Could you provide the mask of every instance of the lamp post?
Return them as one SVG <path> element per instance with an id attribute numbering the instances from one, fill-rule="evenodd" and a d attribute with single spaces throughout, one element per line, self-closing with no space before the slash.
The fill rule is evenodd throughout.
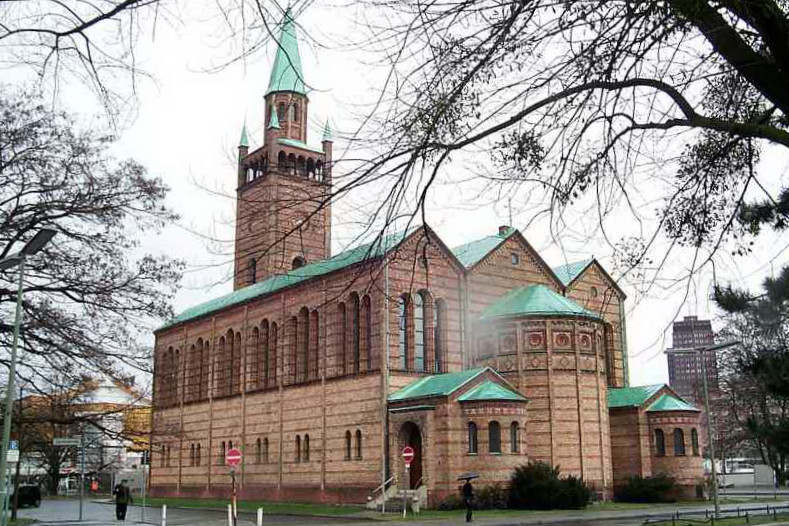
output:
<path id="1" fill-rule="evenodd" d="M 675 354 L 699 354 L 702 365 L 703 389 L 705 410 L 707 423 L 707 434 L 709 442 L 709 448 L 711 464 L 712 487 L 714 507 L 714 517 L 719 519 L 720 511 L 718 489 L 717 470 L 715 462 L 715 454 L 713 433 L 714 429 L 712 415 L 710 410 L 706 360 L 706 353 L 710 351 L 717 351 L 732 347 L 742 343 L 736 340 L 696 349 L 672 349 L 671 352 Z"/>
<path id="2" fill-rule="evenodd" d="M 6 257 L 0 260 L 0 271 L 19 265 L 19 270 L 14 327 L 6 393 L 2 441 L 2 447 L 0 451 L 0 494 L 3 500 L 2 526 L 6 526 L 7 518 L 5 511 L 8 496 L 7 487 L 7 453 L 10 439 L 12 419 L 13 397 L 16 369 L 18 343 L 22 312 L 22 303 L 24 272 L 26 258 L 39 252 L 51 239 L 57 231 L 47 228 L 43 228 L 25 245 L 21 251 Z"/>

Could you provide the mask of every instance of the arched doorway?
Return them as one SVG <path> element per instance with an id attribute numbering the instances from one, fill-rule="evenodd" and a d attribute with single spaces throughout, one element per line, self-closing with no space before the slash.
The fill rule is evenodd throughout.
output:
<path id="1" fill-rule="evenodd" d="M 422 438 L 420 429 L 414 422 L 407 422 L 401 427 L 400 434 L 400 443 L 404 446 L 409 446 L 413 448 L 414 452 L 414 458 L 410 467 L 408 489 L 414 489 L 423 484 L 422 447 Z"/>

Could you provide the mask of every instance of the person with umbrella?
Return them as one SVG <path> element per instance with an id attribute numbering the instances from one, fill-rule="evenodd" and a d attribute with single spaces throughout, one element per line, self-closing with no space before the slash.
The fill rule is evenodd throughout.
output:
<path id="1" fill-rule="evenodd" d="M 466 509 L 466 522 L 471 522 L 472 520 L 473 501 L 474 495 L 473 487 L 470 480 L 480 477 L 477 473 L 467 473 L 458 477 L 458 480 L 465 480 L 461 490 L 462 496 Z"/>

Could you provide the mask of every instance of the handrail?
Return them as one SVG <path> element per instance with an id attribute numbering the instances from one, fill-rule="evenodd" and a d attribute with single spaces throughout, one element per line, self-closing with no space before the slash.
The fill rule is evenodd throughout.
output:
<path id="1" fill-rule="evenodd" d="M 386 488 L 395 478 L 394 475 L 387 480 L 378 486 L 373 490 L 371 492 L 372 495 Z"/>
<path id="2" fill-rule="evenodd" d="M 423 479 L 423 477 L 420 477 L 420 480 L 419 478 L 416 484 L 415 484 L 413 489 L 417 489 L 422 485 Z"/>

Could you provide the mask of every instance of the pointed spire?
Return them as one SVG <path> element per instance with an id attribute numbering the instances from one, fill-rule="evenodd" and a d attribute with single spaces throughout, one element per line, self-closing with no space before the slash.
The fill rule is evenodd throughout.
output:
<path id="1" fill-rule="evenodd" d="M 280 129 L 280 125 L 278 119 L 277 111 L 275 107 L 272 107 L 271 111 L 271 115 L 268 127 L 270 129 Z"/>
<path id="2" fill-rule="evenodd" d="M 249 148 L 248 132 L 247 131 L 246 121 L 245 121 L 243 126 L 239 143 L 239 147 L 244 147 Z"/>
<path id="3" fill-rule="evenodd" d="M 294 20 L 291 15 L 290 8 L 285 11 L 279 37 L 277 41 L 278 45 L 266 95 L 275 92 L 293 92 L 306 95 L 306 89 L 302 69 Z"/>
<path id="4" fill-rule="evenodd" d="M 324 129 L 323 134 L 322 142 L 333 142 L 333 135 L 331 127 L 328 118 L 327 118 Z"/>

